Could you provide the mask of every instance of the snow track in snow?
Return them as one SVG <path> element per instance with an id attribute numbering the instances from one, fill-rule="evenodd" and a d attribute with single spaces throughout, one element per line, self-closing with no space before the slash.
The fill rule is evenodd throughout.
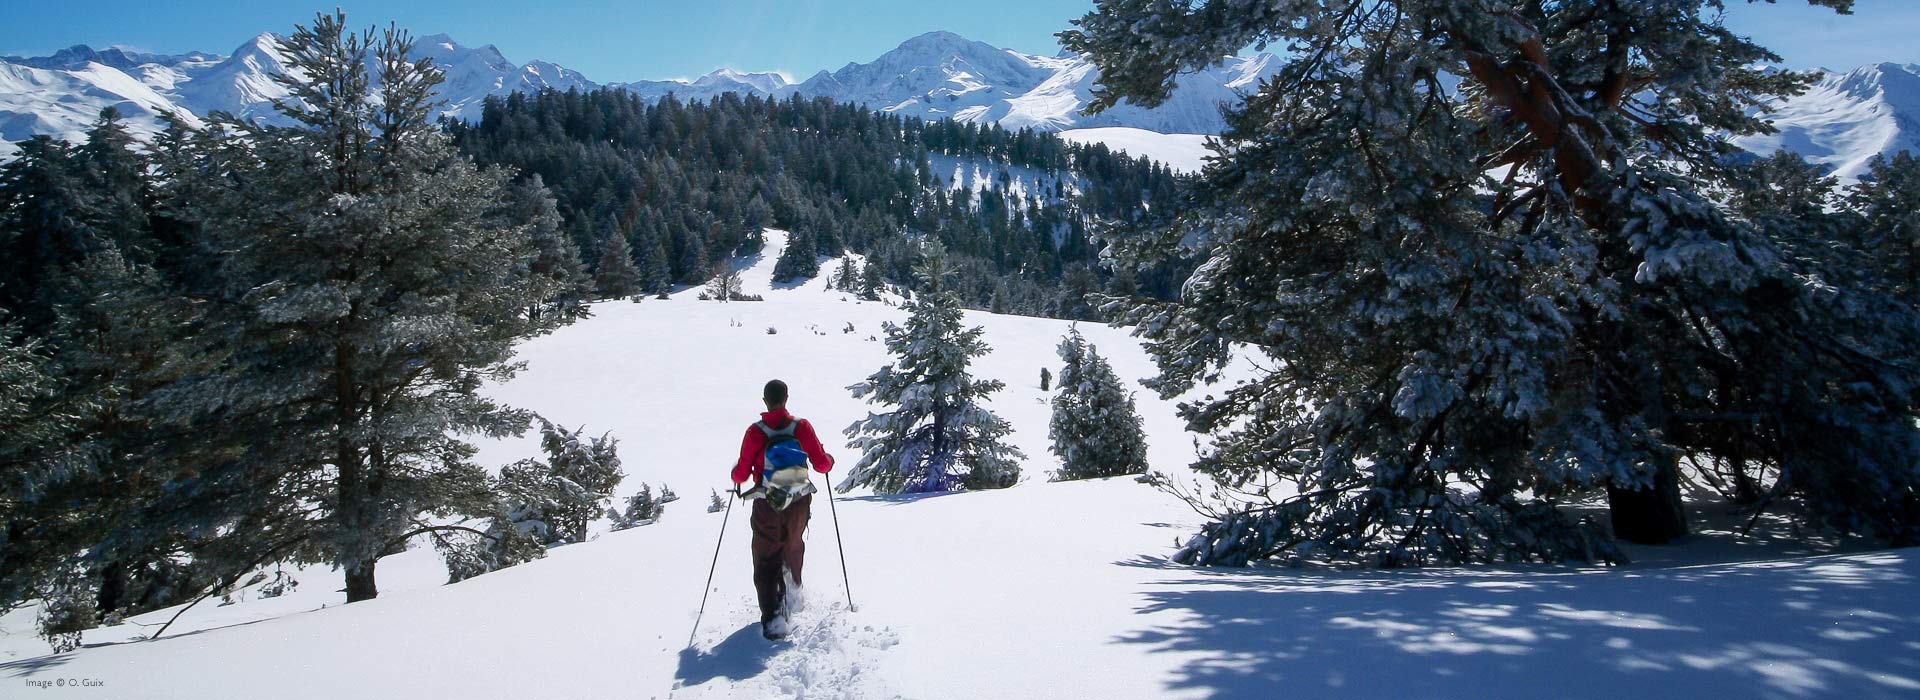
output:
<path id="1" fill-rule="evenodd" d="M 810 419 L 842 465 L 856 459 L 839 428 L 872 408 L 843 389 L 888 361 L 878 330 L 905 312 L 826 289 L 824 278 L 778 286 L 769 277 L 787 236 L 771 230 L 761 258 L 743 264 L 744 290 L 765 302 L 699 302 L 694 288 L 665 299 L 595 303 L 593 317 L 520 346 L 528 370 L 488 394 L 566 425 L 616 435 L 627 474 L 618 497 L 646 483 L 682 494 L 657 524 L 610 533 L 602 520 L 587 542 L 554 548 L 546 558 L 449 585 L 439 556 L 427 545 L 381 559 L 379 599 L 342 606 L 340 574 L 324 564 L 298 569 L 299 590 L 267 599 L 252 585 L 230 605 L 202 603 L 159 639 L 145 639 L 176 611 L 158 610 L 86 634 L 86 648 L 56 655 L 33 633 L 33 608 L 0 615 L 0 697 L 336 700 L 340 698 L 503 699 L 636 698 L 1098 698 L 1105 700 L 1215 698 L 1826 698 L 1906 700 L 1920 694 L 1920 548 L 1819 556 L 1790 529 L 1739 537 L 1749 518 L 1701 512 L 1687 545 L 1631 548 L 1627 567 L 1495 566 L 1388 571 L 1193 568 L 1171 564 L 1163 556 L 1204 521 L 1183 503 L 1129 477 L 1049 483 L 1048 402 L 1037 380 L 1069 322 L 967 312 L 996 350 L 973 365 L 978 377 L 1007 383 L 990 407 L 1016 426 L 1010 440 L 1029 455 L 1022 482 L 1005 490 L 935 496 L 879 496 L 859 490 L 815 506 L 808 537 L 807 601 L 784 644 L 762 639 L 753 592 L 747 509 L 705 513 L 703 494 L 722 489 L 765 380 L 778 375 L 793 387 L 796 413 Z M 1146 391 L 1135 397 L 1147 428 L 1149 463 L 1185 484 L 1194 444 L 1172 402 Z M 1153 362 L 1125 330 L 1082 323 L 1079 329 L 1124 378 L 1150 376 Z M 541 455 L 537 435 L 480 443 L 479 464 L 498 465 Z M 720 548 L 701 629 L 687 646 L 716 544 Z M 35 693 L 26 683 L 88 678 L 106 685 Z M 853 580 L 858 612 L 846 611 L 842 571 Z"/>
<path id="2" fill-rule="evenodd" d="M 789 638 L 781 643 L 761 639 L 756 603 L 749 597 L 739 597 L 728 607 L 727 623 L 702 631 L 694 647 L 682 651 L 672 699 L 763 697 L 877 699 L 902 697 L 885 682 L 879 670 L 883 655 L 900 642 L 898 634 L 890 628 L 874 625 L 849 612 L 844 602 L 816 603 L 800 608 L 792 618 Z"/>

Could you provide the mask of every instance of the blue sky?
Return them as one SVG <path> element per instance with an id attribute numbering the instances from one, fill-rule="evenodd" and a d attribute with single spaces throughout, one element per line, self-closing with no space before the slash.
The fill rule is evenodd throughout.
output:
<path id="1" fill-rule="evenodd" d="M 913 35 L 940 29 L 1026 53 L 1053 54 L 1058 48 L 1052 35 L 1092 8 L 1092 0 L 972 0 L 968 2 L 901 2 L 897 0 L 627 0 L 569 0 L 378 2 L 351 0 L 255 0 L 243 3 L 182 2 L 173 0 L 19 0 L 0 12 L 0 54 L 43 55 L 72 44 L 123 45 L 167 54 L 197 50 L 224 53 L 262 31 L 284 32 L 311 18 L 316 8 L 342 6 L 356 25 L 396 21 L 418 33 L 447 33 L 466 45 L 494 44 L 510 59 L 520 63 L 537 58 L 565 65 L 601 82 L 696 76 L 718 67 L 782 71 L 799 78 L 854 61 L 868 61 Z M 1859 0 L 1855 17 L 1841 17 L 1794 0 L 1749 7 L 1744 0 L 1729 0 L 1728 24 L 1774 48 L 1790 66 L 1847 68 L 1876 61 L 1920 62 L 1920 0 Z"/>

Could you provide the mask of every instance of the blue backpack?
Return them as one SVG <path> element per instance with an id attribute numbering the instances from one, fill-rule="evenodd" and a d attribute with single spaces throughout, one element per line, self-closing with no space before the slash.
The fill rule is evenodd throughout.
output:
<path id="1" fill-rule="evenodd" d="M 792 419 L 785 427 L 776 430 L 763 422 L 758 422 L 754 425 L 766 435 L 767 441 L 763 451 L 762 474 L 763 479 L 771 479 L 774 472 L 784 469 L 807 466 L 809 458 L 797 439 L 795 432 L 799 423 L 799 419 Z"/>

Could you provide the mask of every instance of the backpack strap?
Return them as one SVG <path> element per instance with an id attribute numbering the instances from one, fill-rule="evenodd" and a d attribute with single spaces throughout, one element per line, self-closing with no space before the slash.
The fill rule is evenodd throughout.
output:
<path id="1" fill-rule="evenodd" d="M 753 426 L 762 432 L 766 440 L 761 456 L 759 466 L 762 471 L 770 467 L 767 457 L 767 448 L 771 447 L 776 438 L 784 437 L 797 442 L 797 428 L 800 422 L 799 418 L 792 418 L 785 427 L 778 429 L 771 428 L 765 421 L 757 421 Z"/>
<path id="2" fill-rule="evenodd" d="M 764 435 L 770 440 L 775 437 L 784 435 L 789 436 L 794 436 L 798 425 L 801 419 L 795 418 L 790 420 L 786 427 L 779 429 L 775 429 L 767 425 L 765 421 L 758 421 L 753 425 L 764 433 Z"/>

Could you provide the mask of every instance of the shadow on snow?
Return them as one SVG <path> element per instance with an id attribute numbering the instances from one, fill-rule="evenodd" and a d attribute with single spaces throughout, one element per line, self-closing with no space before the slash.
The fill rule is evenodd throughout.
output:
<path id="1" fill-rule="evenodd" d="M 1183 577 L 1154 584 L 1138 613 L 1178 612 L 1183 621 L 1123 635 L 1113 641 L 1190 657 L 1169 680 L 1170 687 L 1204 691 L 1216 698 L 1268 698 L 1280 693 L 1309 697 L 1465 697 L 1488 698 L 1579 697 L 1910 698 L 1920 694 L 1920 604 L 1914 602 L 1912 572 L 1920 548 L 1844 558 L 1813 558 L 1713 566 L 1571 570 L 1562 568 L 1440 569 L 1388 572 L 1288 572 L 1191 568 L 1145 558 L 1120 564 L 1176 571 Z"/>
<path id="2" fill-rule="evenodd" d="M 703 652 L 690 647 L 681 651 L 675 677 L 677 687 L 697 686 L 717 679 L 737 681 L 758 676 L 766 672 L 771 658 L 781 650 L 781 645 L 765 640 L 761 635 L 759 622 L 752 622 L 737 630 L 715 646 Z"/>
<path id="3" fill-rule="evenodd" d="M 960 490 L 948 491 L 892 494 L 877 494 L 869 493 L 857 496 L 834 496 L 838 500 L 853 502 L 863 502 L 887 505 L 903 505 L 931 499 L 954 496 L 970 493 L 976 493 Z"/>
<path id="4" fill-rule="evenodd" d="M 279 618 L 263 618 L 174 633 L 159 638 L 142 638 L 117 641 L 84 643 L 75 652 L 55 653 L 0 663 L 0 671 L 7 671 L 11 677 L 28 677 L 66 664 L 81 650 L 137 644 L 152 644 L 193 637 L 211 632 L 254 625 Z M 283 618 L 314 611 L 303 611 L 279 616 Z"/>
<path id="5" fill-rule="evenodd" d="M 0 663 L 0 670 L 6 671 L 10 677 L 18 678 L 23 677 L 31 677 L 37 674 L 57 668 L 68 663 L 73 655 L 72 653 L 62 653 L 28 658 L 4 663 Z"/>

